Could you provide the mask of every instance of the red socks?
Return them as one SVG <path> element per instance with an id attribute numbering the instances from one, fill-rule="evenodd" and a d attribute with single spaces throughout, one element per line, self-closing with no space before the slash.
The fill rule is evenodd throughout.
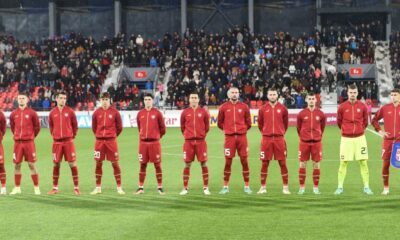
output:
<path id="1" fill-rule="evenodd" d="M 271 161 L 262 161 L 261 171 L 260 176 L 261 182 L 261 186 L 264 187 L 266 186 L 267 177 L 268 175 L 268 170 L 270 162 Z"/>
<path id="2" fill-rule="evenodd" d="M 96 173 L 96 187 L 100 187 L 101 186 L 102 174 L 102 161 L 97 161 L 96 164 L 95 175 Z"/>
<path id="3" fill-rule="evenodd" d="M 114 176 L 116 181 L 117 187 L 121 187 L 121 172 L 119 164 L 119 162 L 115 161 L 116 162 L 112 162 L 112 166 L 114 171 Z"/>

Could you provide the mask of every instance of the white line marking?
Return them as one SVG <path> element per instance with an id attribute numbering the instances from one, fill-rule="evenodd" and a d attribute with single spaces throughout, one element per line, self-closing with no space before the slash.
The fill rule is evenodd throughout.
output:
<path id="1" fill-rule="evenodd" d="M 337 158 L 339 159 L 322 159 L 322 162 L 340 162 L 339 157 Z M 162 153 L 163 155 L 172 156 L 178 156 L 183 157 L 183 152 L 182 154 L 168 153 Z M 209 160 L 210 158 L 215 159 L 225 159 L 225 157 L 217 156 L 209 156 Z M 298 161 L 298 159 L 296 158 L 288 158 L 287 161 Z M 373 160 L 369 159 L 368 162 L 382 162 L 378 160 Z M 261 160 L 258 158 L 248 158 L 248 160 Z M 353 160 L 355 161 L 351 161 L 351 162 L 355 162 L 358 160 Z M 310 162 L 312 162 L 311 159 Z M 271 160 L 274 161 L 276 160 Z M 221 155 L 223 155 L 222 153 Z M 237 156 L 236 157 L 237 159 Z"/>
<path id="2" fill-rule="evenodd" d="M 382 136 L 374 130 L 371 130 L 371 129 L 367 127 L 366 130 L 382 138 Z"/>

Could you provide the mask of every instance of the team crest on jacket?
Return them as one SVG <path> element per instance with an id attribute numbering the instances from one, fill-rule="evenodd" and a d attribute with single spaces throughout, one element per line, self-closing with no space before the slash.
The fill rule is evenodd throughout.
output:
<path id="1" fill-rule="evenodd" d="M 242 109 L 238 109 L 238 112 L 241 113 L 242 111 Z"/>
<path id="2" fill-rule="evenodd" d="M 110 114 L 109 113 L 109 118 L 112 119 L 112 115 Z"/>
<path id="3" fill-rule="evenodd" d="M 68 117 L 68 113 L 65 113 L 65 117 Z"/>
<path id="4" fill-rule="evenodd" d="M 357 107 L 357 112 L 358 112 L 362 111 L 358 108 Z"/>
<path id="5" fill-rule="evenodd" d="M 203 115 L 200 113 L 199 112 L 198 117 L 201 117 Z"/>
<path id="6" fill-rule="evenodd" d="M 29 117 L 29 115 L 25 115 L 25 118 L 28 119 Z"/>
<path id="7" fill-rule="evenodd" d="M 304 120 L 308 120 L 308 116 L 306 116 L 305 115 Z"/>
<path id="8" fill-rule="evenodd" d="M 320 120 L 320 117 L 318 116 L 316 116 L 316 120 Z"/>
<path id="9" fill-rule="evenodd" d="M 281 113 L 281 110 L 279 109 L 278 108 L 277 113 Z"/>
<path id="10" fill-rule="evenodd" d="M 151 118 L 154 119 L 155 119 L 155 115 L 152 115 Z"/>

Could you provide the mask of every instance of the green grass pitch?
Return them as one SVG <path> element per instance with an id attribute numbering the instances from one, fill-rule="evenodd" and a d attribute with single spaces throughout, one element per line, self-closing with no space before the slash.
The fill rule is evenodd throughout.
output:
<path id="1" fill-rule="evenodd" d="M 78 197 L 74 196 L 70 170 L 66 163 L 62 163 L 60 182 L 60 194 L 51 197 L 46 194 L 51 188 L 52 175 L 51 140 L 48 129 L 43 129 L 36 141 L 40 179 L 41 196 L 33 196 L 33 189 L 27 164 L 23 164 L 22 195 L 0 197 L 0 239 L 265 239 L 399 239 L 399 234 L 395 227 L 400 219 L 400 179 L 397 169 L 391 168 L 391 195 L 385 197 L 380 195 L 382 188 L 380 152 L 381 138 L 370 132 L 366 132 L 369 149 L 370 186 L 376 195 L 367 196 L 362 193 L 362 184 L 358 163 L 350 163 L 344 188 L 345 192 L 343 196 L 334 196 L 332 192 L 336 189 L 340 135 L 337 127 L 327 127 L 324 139 L 324 158 L 322 162 L 320 188 L 322 195 L 316 196 L 312 194 L 312 166 L 308 162 L 306 194 L 302 196 L 297 196 L 298 184 L 298 164 L 297 155 L 298 139 L 295 128 L 290 127 L 286 136 L 288 151 L 289 184 L 292 195 L 286 196 L 281 193 L 282 186 L 279 168 L 277 162 L 271 163 L 268 179 L 268 194 L 261 196 L 255 194 L 259 187 L 260 160 L 258 160 L 260 136 L 257 128 L 253 127 L 248 134 L 250 153 L 249 159 L 250 165 L 252 195 L 244 195 L 240 162 L 237 156 L 234 160 L 229 195 L 223 196 L 218 194 L 223 182 L 223 134 L 218 128 L 212 128 L 208 136 L 210 181 L 211 196 L 203 196 L 202 191 L 201 169 L 198 163 L 193 164 L 191 174 L 189 195 L 183 197 L 178 195 L 182 187 L 182 136 L 178 128 L 169 128 L 166 135 L 162 140 L 165 196 L 159 196 L 156 190 L 156 184 L 153 166 L 149 166 L 145 187 L 145 194 L 140 196 L 132 195 L 137 187 L 139 164 L 137 158 L 138 133 L 136 128 L 126 128 L 118 139 L 119 143 L 123 185 L 127 195 L 121 196 L 117 195 L 111 167 L 109 163 L 104 165 L 103 174 L 103 195 L 94 196 L 88 194 L 95 186 L 93 153 L 94 137 L 89 129 L 80 129 L 76 141 L 80 182 L 82 195 Z M 6 151 L 7 187 L 10 192 L 14 183 L 12 161 L 12 142 L 9 128 L 3 142 Z"/>

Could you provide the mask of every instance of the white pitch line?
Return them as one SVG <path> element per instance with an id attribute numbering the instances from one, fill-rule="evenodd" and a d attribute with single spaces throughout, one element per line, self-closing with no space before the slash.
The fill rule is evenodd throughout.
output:
<path id="1" fill-rule="evenodd" d="M 174 148 L 178 147 L 182 147 L 184 145 L 182 144 L 178 145 L 173 145 L 163 146 L 162 149 Z"/>
<path id="2" fill-rule="evenodd" d="M 339 158 L 337 159 L 322 159 L 322 162 L 340 162 Z M 162 153 L 163 155 L 172 156 L 178 156 L 183 157 L 183 154 L 166 153 Z M 218 159 L 225 159 L 225 157 L 217 156 L 209 156 L 209 158 Z M 298 161 L 297 157 L 296 159 L 292 158 L 288 158 L 287 161 Z M 248 158 L 248 160 L 261 160 L 258 158 Z M 382 161 L 374 160 L 369 159 L 368 161 L 376 162 L 380 162 Z M 356 159 L 355 161 L 352 162 L 356 162 Z M 271 160 L 274 161 L 276 160 Z M 311 163 L 311 160 L 310 161 Z"/>
<path id="3" fill-rule="evenodd" d="M 376 131 L 372 130 L 371 129 L 367 127 L 366 130 L 382 138 L 382 136 L 378 133 Z"/>

